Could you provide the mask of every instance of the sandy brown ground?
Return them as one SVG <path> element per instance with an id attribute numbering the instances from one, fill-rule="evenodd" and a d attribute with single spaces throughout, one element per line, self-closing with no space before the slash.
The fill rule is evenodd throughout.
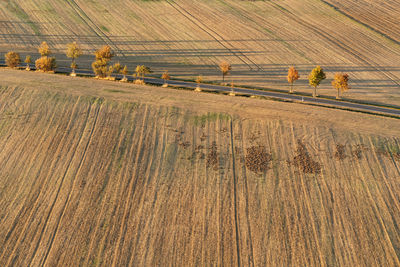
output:
<path id="1" fill-rule="evenodd" d="M 327 72 L 327 80 L 321 84 L 320 94 L 335 96 L 330 82 L 335 72 L 345 72 L 349 73 L 352 88 L 345 97 L 400 106 L 400 46 L 397 40 L 398 30 L 396 1 L 341 1 L 288 0 L 278 1 L 200 0 L 131 1 L 127 0 L 110 2 L 106 0 L 87 1 L 83 0 L 68 1 L 64 0 L 0 1 L 0 52 L 6 52 L 12 49 L 37 57 L 36 46 L 42 41 L 47 41 L 55 52 L 60 66 L 68 66 L 69 62 L 63 54 L 67 43 L 74 41 L 81 43 L 86 55 L 78 60 L 79 67 L 89 69 L 94 56 L 89 56 L 96 49 L 105 44 L 111 45 L 118 55 L 114 60 L 128 65 L 131 72 L 137 64 L 147 64 L 155 71 L 153 75 L 158 76 L 166 69 L 176 78 L 191 79 L 200 74 L 204 75 L 206 80 L 220 81 L 217 64 L 225 59 L 233 65 L 232 75 L 228 77 L 228 82 L 286 90 L 288 85 L 285 77 L 289 66 L 294 65 L 299 69 L 301 78 L 297 83 L 295 90 L 312 93 L 307 81 L 308 72 L 319 63 Z"/>
<path id="2" fill-rule="evenodd" d="M 158 266 L 162 265 L 191 266 L 229 265 L 256 266 L 399 266 L 400 232 L 398 228 L 400 220 L 399 192 L 400 188 L 400 122 L 396 119 L 303 105 L 192 92 L 165 88 L 140 86 L 98 80 L 2 69 L 0 73 L 0 245 L 0 266 L 53 266 L 57 264 L 67 266 Z M 249 152 L 261 146 L 261 166 L 248 160 L 253 157 Z M 253 172 L 256 166 L 263 167 L 261 171 Z M 304 172 L 309 167 L 311 172 Z"/>

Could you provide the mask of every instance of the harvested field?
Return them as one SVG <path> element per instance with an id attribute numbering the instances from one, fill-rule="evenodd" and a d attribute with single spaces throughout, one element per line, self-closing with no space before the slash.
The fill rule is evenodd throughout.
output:
<path id="1" fill-rule="evenodd" d="M 36 73 L 21 75 L 21 71 L 0 70 L 0 266 L 53 266 L 57 263 L 66 266 L 124 266 L 197 265 L 288 266 L 395 266 L 399 265 L 400 243 L 400 196 L 399 121 L 395 119 L 288 103 L 205 94 L 169 89 Z M 320 170 L 311 172 L 301 164 L 318 163 Z M 339 146 L 348 155 L 339 161 L 335 157 Z"/>
<path id="2" fill-rule="evenodd" d="M 57 54 L 59 66 L 69 66 L 70 62 L 63 55 L 67 43 L 74 41 L 81 43 L 86 55 L 78 60 L 79 67 L 89 69 L 93 51 L 106 43 L 116 51 L 118 57 L 113 60 L 128 64 L 131 73 L 137 64 L 147 64 L 155 71 L 153 75 L 159 77 L 167 69 L 174 78 L 192 79 L 201 73 L 207 81 L 221 81 L 217 65 L 224 60 L 230 62 L 233 68 L 232 75 L 227 77 L 228 81 L 240 84 L 285 90 L 289 88 L 286 77 L 288 67 L 294 65 L 298 68 L 301 78 L 295 85 L 295 91 L 312 93 L 306 79 L 311 69 L 319 63 L 328 73 L 327 80 L 322 83 L 319 90 L 320 94 L 334 96 L 336 92 L 329 84 L 335 72 L 347 72 L 350 76 L 351 89 L 344 97 L 399 106 L 400 100 L 400 46 L 398 40 L 398 4 L 393 1 L 354 1 L 334 0 L 324 1 L 302 0 L 265 1 L 213 0 L 118 1 L 50 0 L 0 1 L 0 52 L 4 53 L 11 49 L 37 56 L 35 47 L 42 41 L 47 41 Z"/>

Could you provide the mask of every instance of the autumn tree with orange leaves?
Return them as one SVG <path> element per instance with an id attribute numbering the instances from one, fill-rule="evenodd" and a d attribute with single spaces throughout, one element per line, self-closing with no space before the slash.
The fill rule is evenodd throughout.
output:
<path id="1" fill-rule="evenodd" d="M 290 85 L 290 89 L 289 93 L 293 93 L 293 83 L 300 78 L 300 74 L 299 76 L 298 72 L 294 66 L 293 66 L 289 68 L 288 72 L 287 79 Z"/>
<path id="2" fill-rule="evenodd" d="M 348 83 L 349 77 L 349 75 L 345 73 L 336 73 L 332 82 L 332 85 L 337 91 L 336 99 L 340 99 L 340 93 L 342 93 L 350 89 L 350 87 Z"/>

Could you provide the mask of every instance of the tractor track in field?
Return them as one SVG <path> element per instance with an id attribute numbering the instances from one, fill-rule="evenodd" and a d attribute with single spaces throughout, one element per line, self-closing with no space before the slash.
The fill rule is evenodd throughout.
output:
<path id="1" fill-rule="evenodd" d="M 75 175 L 74 173 L 74 178 L 66 200 L 62 207 L 62 210 L 60 215 L 57 221 L 55 229 L 52 235 L 50 240 L 50 244 L 48 245 L 47 250 L 43 259 L 43 260 L 40 265 L 44 266 L 47 260 L 49 254 L 52 248 L 56 234 L 57 234 L 60 223 L 64 216 L 66 208 L 68 204 L 71 197 L 71 192 L 74 187 L 76 179 L 76 177 L 79 173 L 83 164 L 84 160 L 85 160 L 88 148 L 92 140 L 92 137 L 98 121 L 98 116 L 100 112 L 102 104 L 98 104 L 98 106 L 94 116 L 94 121 L 91 129 L 89 135 L 88 140 L 85 146 L 81 157 Z M 62 181 L 58 190 L 57 195 L 60 191 L 67 172 L 65 172 Z M 55 203 L 55 202 L 54 202 L 52 206 L 52 209 Z M 58 197 L 56 196 L 55 201 Z M 69 169 L 68 167 L 67 170 Z"/>
<path id="2" fill-rule="evenodd" d="M 386 239 L 389 250 L 392 250 L 393 255 L 397 255 L 396 253 L 396 249 L 390 237 L 390 234 L 388 230 L 379 208 L 377 204 L 376 197 L 374 197 L 371 191 L 370 186 L 366 180 L 364 175 L 360 175 L 363 184 L 368 197 L 371 201 L 370 200 L 371 205 L 371 209 L 373 210 L 375 217 L 378 223 L 377 227 L 379 227 L 383 235 L 383 238 Z M 360 163 L 356 161 L 357 168 L 356 168 L 359 172 L 361 174 L 361 170 L 364 170 Z M 369 163 L 367 165 L 371 174 L 375 177 L 375 173 Z M 376 160 L 378 160 L 378 156 L 374 150 L 372 150 L 372 157 Z M 400 266 L 400 260 L 398 256 L 394 258 L 397 264 L 394 266 Z M 371 138 L 368 138 L 371 146 L 373 145 Z M 381 191 L 379 194 L 381 199 L 383 199 Z M 392 191 L 388 188 L 390 196 Z M 386 186 L 386 179 L 382 176 L 384 180 Z M 379 171 L 382 171 L 381 167 Z M 398 210 L 398 205 L 396 205 L 396 206 Z"/>
<path id="3" fill-rule="evenodd" d="M 263 69 L 253 61 L 240 51 L 235 52 L 233 49 L 234 47 L 219 34 L 203 23 L 199 20 L 195 18 L 192 14 L 183 8 L 183 7 L 172 0 L 167 0 L 166 2 L 178 12 L 186 18 L 212 38 L 218 43 L 241 61 L 251 70 L 253 70 L 252 65 L 256 66 L 256 70 L 262 71 Z"/>
<path id="4" fill-rule="evenodd" d="M 120 224 L 120 229 L 118 234 L 118 238 L 114 250 L 114 255 L 111 266 L 118 266 L 118 258 L 120 250 L 123 242 L 124 230 L 126 226 L 128 218 L 129 210 L 131 207 L 129 203 L 125 203 L 125 207 L 124 207 L 122 220 Z M 148 110 L 148 106 L 145 106 L 145 110 L 143 116 L 139 137 L 139 142 L 137 146 L 136 145 L 137 150 L 132 149 L 130 153 L 131 153 L 129 158 L 132 158 L 134 153 L 136 154 L 134 164 L 133 171 L 131 172 L 136 172 L 139 167 L 139 161 L 141 153 L 141 148 L 143 143 L 144 135 L 146 131 L 147 127 L 146 126 L 147 118 L 149 115 L 150 111 Z M 128 190 L 127 195 L 129 197 L 133 196 L 135 191 L 135 187 L 139 178 L 135 176 L 135 179 L 129 179 L 129 182 L 127 186 Z M 121 172 L 122 180 L 125 175 L 126 176 L 129 170 L 125 169 L 123 173 Z"/>
<path id="5" fill-rule="evenodd" d="M 230 140 L 232 155 L 232 168 L 233 182 L 233 186 L 234 198 L 233 196 L 234 208 L 235 223 L 236 243 L 237 261 L 239 267 L 241 266 L 240 246 L 239 225 L 238 213 L 237 192 L 237 179 L 235 161 L 236 157 L 235 156 L 235 150 L 233 132 L 233 118 L 231 114 L 230 116 Z"/>
<path id="6" fill-rule="evenodd" d="M 105 192 L 104 195 L 105 197 L 103 198 L 100 211 L 96 220 L 93 236 L 93 237 L 90 241 L 87 251 L 87 255 L 84 263 L 83 266 L 89 266 L 89 262 L 92 251 L 94 246 L 94 242 L 96 241 L 96 237 L 98 232 L 101 227 L 100 228 L 102 218 L 106 217 L 107 216 L 102 216 L 105 212 L 106 208 L 105 207 L 107 203 L 107 196 L 108 192 Z M 122 130 L 123 126 L 123 122 L 126 118 L 126 114 L 122 114 L 121 117 L 118 128 L 119 129 L 118 133 L 118 137 L 114 149 L 117 151 L 124 143 L 125 132 L 123 131 Z M 112 157 L 112 159 L 109 164 L 107 172 L 114 168 L 116 163 L 115 159 L 117 158 L 118 154 L 116 153 Z M 121 182 L 119 181 L 115 181 L 115 187 L 117 187 L 117 184 Z M 112 193 L 109 193 L 111 198 Z M 132 123 L 133 125 L 136 123 Z M 108 182 L 110 182 L 109 179 Z"/>
<path id="7" fill-rule="evenodd" d="M 45 183 L 46 182 L 46 178 L 44 178 L 44 181 L 39 181 L 33 184 L 33 188 L 34 190 L 38 189 L 37 191 L 33 193 L 35 195 L 31 196 L 30 196 L 32 200 L 28 202 L 28 201 L 25 203 L 34 202 L 31 209 L 25 224 L 19 236 L 16 241 L 13 252 L 11 253 L 10 254 L 8 261 L 9 262 L 11 261 L 14 254 L 15 248 L 22 242 L 23 238 L 27 235 L 26 230 L 31 222 L 32 217 L 34 217 L 34 212 L 38 210 L 39 208 L 38 200 L 44 193 L 44 191 L 37 188 L 36 185 L 40 183 L 41 182 Z M 6 238 L 7 240 L 11 235 L 12 233 L 15 229 L 18 223 L 20 217 L 27 213 L 27 208 L 22 208 L 22 209 L 17 216 L 11 228 L 8 232 Z M 79 102 L 79 97 L 72 112 L 71 113 L 71 117 L 73 116 L 75 108 L 76 108 Z M 57 143 L 57 149 L 58 151 L 59 144 L 63 142 L 61 141 Z M 71 119 L 66 127 L 67 128 L 71 123 L 72 117 Z M 66 135 L 64 134 L 61 138 L 62 141 L 64 139 Z M 4 255 L 4 252 L 1 256 L 2 259 Z M 40 168 L 39 173 L 42 172 Z M 50 126 L 52 124 L 49 124 L 49 128 Z M 29 140 L 28 138 L 25 139 Z M 40 187 L 40 185 L 37 186 Z"/>
<path id="8" fill-rule="evenodd" d="M 249 237 L 250 256 L 249 261 L 249 266 L 255 266 L 254 261 L 254 255 L 253 242 L 252 238 L 250 221 L 249 210 L 249 194 L 248 183 L 245 164 L 244 163 L 243 168 L 242 178 L 244 182 L 245 196 L 246 205 L 245 206 L 245 211 L 247 223 L 247 229 Z M 242 124 L 240 121 L 239 126 L 239 131 L 242 137 L 241 140 L 241 145 L 244 152 L 244 140 L 243 136 L 244 136 L 243 131 Z"/>
<path id="9" fill-rule="evenodd" d="M 400 45 L 400 42 L 389 35 L 364 22 L 347 13 L 337 6 L 329 2 L 324 0 L 319 0 L 323 3 L 334 9 L 335 11 L 352 20 L 357 23 L 382 36 L 398 45 Z"/>
<path id="10" fill-rule="evenodd" d="M 352 49 L 347 45 L 341 42 L 337 41 L 319 28 L 313 27 L 308 23 L 304 20 L 296 16 L 290 11 L 276 3 L 273 3 L 277 10 L 279 10 L 285 14 L 289 17 L 294 21 L 303 26 L 312 32 L 322 37 L 326 40 L 331 43 L 335 46 L 340 48 L 347 53 L 351 55 L 360 61 L 373 69 L 379 73 L 381 73 L 398 86 L 400 86 L 400 83 L 396 81 L 392 74 L 390 74 L 379 69 L 359 53 Z"/>
<path id="11" fill-rule="evenodd" d="M 126 58 L 126 56 L 123 51 L 122 49 L 121 49 L 96 25 L 92 20 L 82 9 L 76 2 L 75 0 L 66 0 L 69 5 L 89 28 L 94 34 L 104 41 L 105 41 L 105 43 L 110 45 L 113 46 L 116 51 L 125 58 Z"/>
<path id="12" fill-rule="evenodd" d="M 56 195 L 50 207 L 50 209 L 44 223 L 41 231 L 40 232 L 39 238 L 34 249 L 30 259 L 29 261 L 29 265 L 32 265 L 32 262 L 37 252 L 47 225 L 56 202 L 62 186 L 65 180 L 65 178 L 71 165 L 76 153 L 76 149 L 79 145 L 81 142 L 84 135 L 84 130 L 86 127 L 89 116 L 91 110 L 91 106 L 90 105 L 87 112 L 87 116 L 85 119 L 85 123 L 82 129 L 81 133 L 79 137 L 79 140 L 76 145 L 73 151 L 74 151 L 69 161 L 61 179 L 61 181 L 59 187 L 58 187 Z"/>

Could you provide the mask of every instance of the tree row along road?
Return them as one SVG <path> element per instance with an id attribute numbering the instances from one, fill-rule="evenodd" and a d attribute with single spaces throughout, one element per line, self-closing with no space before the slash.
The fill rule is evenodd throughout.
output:
<path id="1" fill-rule="evenodd" d="M 400 109 L 383 107 L 367 104 L 362 104 L 323 98 L 316 98 L 285 93 L 260 90 L 235 87 L 231 87 L 211 84 L 202 84 L 199 86 L 204 90 L 209 90 L 221 92 L 229 92 L 233 91 L 238 94 L 242 94 L 273 98 L 281 100 L 297 102 L 308 104 L 327 106 L 338 108 L 379 114 L 400 117 Z M 190 88 L 196 89 L 198 83 L 176 80 L 169 80 L 168 83 L 171 86 Z M 163 79 L 146 77 L 144 79 L 146 83 L 157 85 L 165 84 Z M 90 76 L 95 76 L 91 70 L 76 69 L 76 73 L 81 75 Z M 71 73 L 71 68 L 59 67 L 56 71 L 60 73 Z M 128 80 L 131 81 L 137 79 L 131 75 L 127 75 Z M 32 63 L 31 67 L 34 71 L 35 67 Z M 121 75 L 116 75 L 117 78 L 121 78 Z M 4 61 L 0 63 L 4 65 Z"/>

